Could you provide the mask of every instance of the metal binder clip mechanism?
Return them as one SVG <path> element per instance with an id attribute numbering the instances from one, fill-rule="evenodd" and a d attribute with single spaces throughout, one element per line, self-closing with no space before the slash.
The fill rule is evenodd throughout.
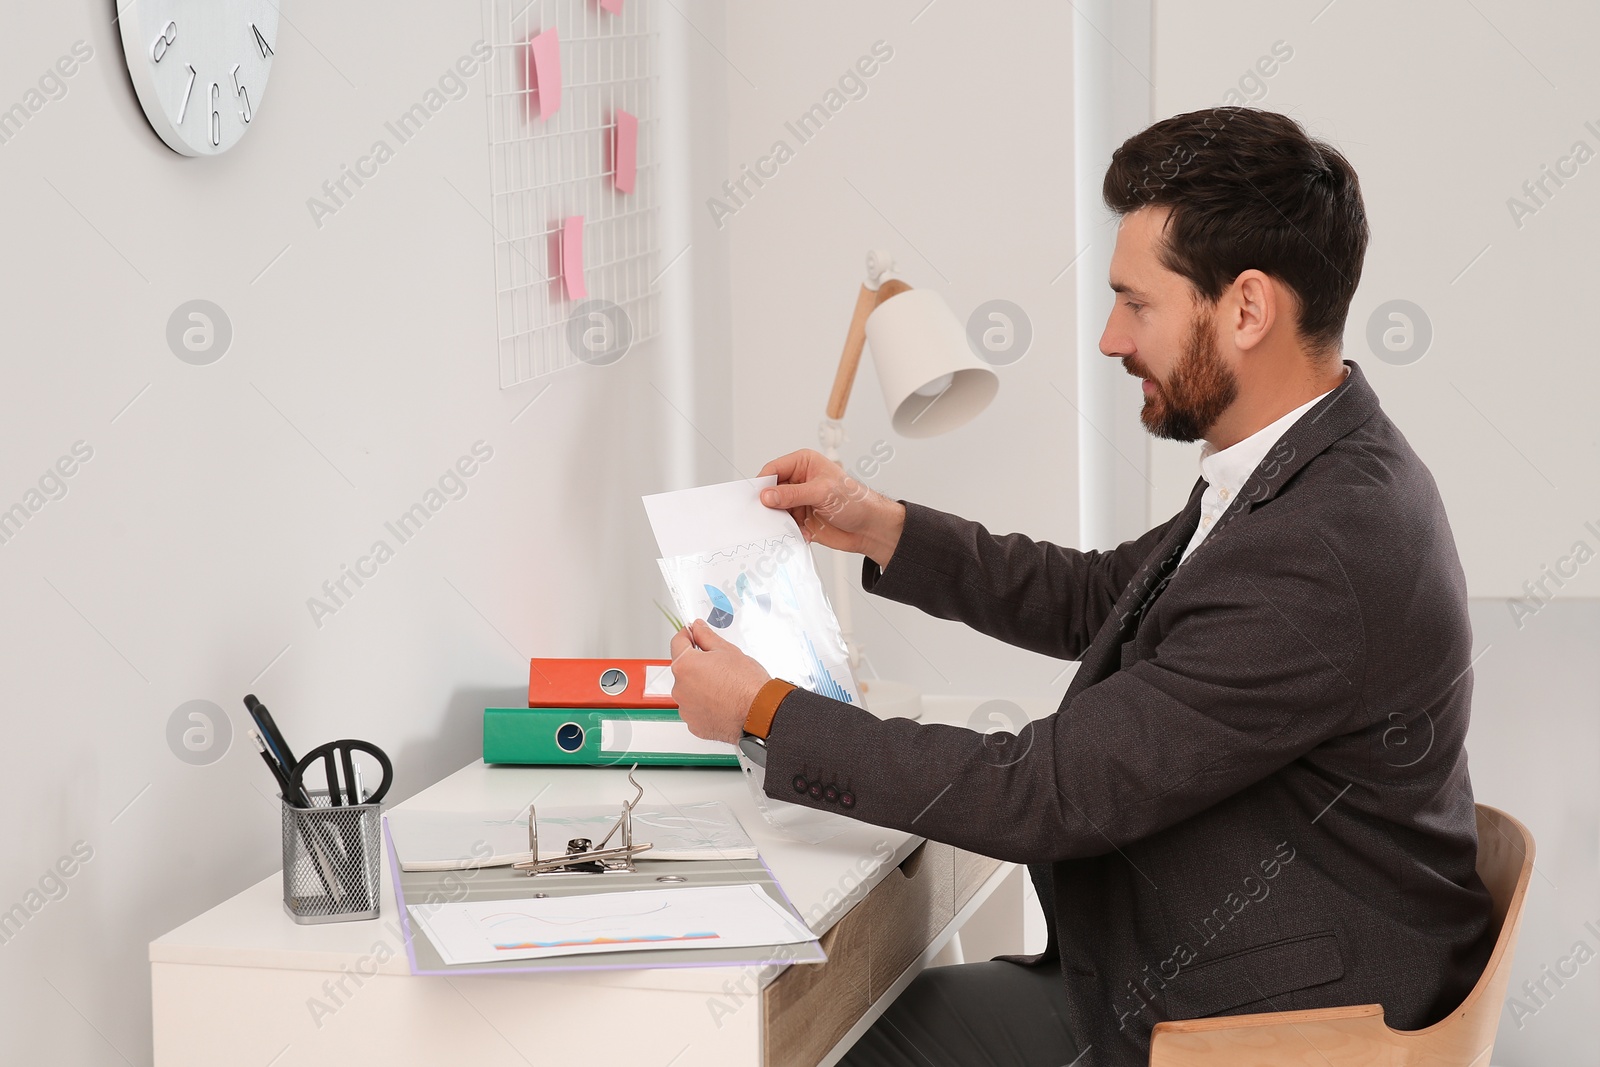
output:
<path id="1" fill-rule="evenodd" d="M 529 858 L 513 864 L 514 868 L 530 875 L 565 873 L 631 873 L 635 871 L 633 857 L 653 847 L 651 843 L 634 844 L 632 840 L 631 812 L 645 791 L 633 777 L 637 764 L 628 772 L 628 781 L 636 790 L 634 797 L 622 806 L 621 814 L 597 847 L 587 838 L 575 838 L 568 841 L 566 855 L 544 859 L 539 858 L 538 834 L 535 807 L 530 802 L 528 819 L 529 839 Z M 607 843 L 621 830 L 621 845 L 607 849 Z"/>

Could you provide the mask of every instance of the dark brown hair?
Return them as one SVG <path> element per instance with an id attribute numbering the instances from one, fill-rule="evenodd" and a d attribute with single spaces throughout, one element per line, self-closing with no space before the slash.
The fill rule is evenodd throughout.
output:
<path id="1" fill-rule="evenodd" d="M 1128 139 L 1115 151 L 1103 182 L 1103 200 L 1120 216 L 1150 205 L 1171 208 L 1161 257 L 1166 266 L 1187 278 L 1202 297 L 1213 303 L 1241 272 L 1255 268 L 1289 286 L 1299 302 L 1299 333 L 1316 349 L 1338 351 L 1351 300 L 1360 278 L 1369 232 L 1357 174 L 1334 147 L 1310 137 L 1295 120 L 1278 113 L 1243 107 L 1218 107 L 1167 118 Z"/>

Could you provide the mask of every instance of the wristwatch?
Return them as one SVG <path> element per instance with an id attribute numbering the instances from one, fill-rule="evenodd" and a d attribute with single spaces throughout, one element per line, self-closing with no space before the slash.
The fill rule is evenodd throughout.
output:
<path id="1" fill-rule="evenodd" d="M 765 738 L 759 737 L 753 734 L 744 733 L 738 743 L 739 750 L 754 764 L 764 770 L 766 766 L 766 757 L 767 751 Z"/>
<path id="2" fill-rule="evenodd" d="M 769 679 L 761 688 L 753 699 L 743 727 L 743 733 L 738 743 L 741 752 L 755 765 L 765 769 L 767 752 L 766 739 L 779 703 L 788 693 L 797 687 L 781 679 Z"/>

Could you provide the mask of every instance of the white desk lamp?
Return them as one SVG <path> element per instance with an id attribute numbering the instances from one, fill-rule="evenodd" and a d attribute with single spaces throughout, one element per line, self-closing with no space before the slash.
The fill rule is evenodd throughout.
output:
<path id="1" fill-rule="evenodd" d="M 974 356 L 960 322 L 936 290 L 915 289 L 892 273 L 895 265 L 889 253 L 873 249 L 867 256 L 866 282 L 862 283 L 819 435 L 824 455 L 838 463 L 845 435 L 841 424 L 863 352 L 868 343 L 894 431 L 904 437 L 932 437 L 966 424 L 988 405 L 998 391 L 998 375 Z M 850 601 L 851 573 L 843 553 L 833 560 L 834 606 L 850 661 L 871 711 L 880 717 L 919 717 L 922 695 L 910 685 L 881 679 L 860 679 L 861 648 L 854 639 Z"/>

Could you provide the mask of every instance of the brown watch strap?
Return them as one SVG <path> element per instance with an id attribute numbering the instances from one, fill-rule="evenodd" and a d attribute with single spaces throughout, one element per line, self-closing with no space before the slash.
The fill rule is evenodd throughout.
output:
<path id="1" fill-rule="evenodd" d="M 781 679 L 769 679 L 761 688 L 753 699 L 743 727 L 744 732 L 766 740 L 770 730 L 772 721 L 781 700 L 791 691 L 798 687 Z"/>

